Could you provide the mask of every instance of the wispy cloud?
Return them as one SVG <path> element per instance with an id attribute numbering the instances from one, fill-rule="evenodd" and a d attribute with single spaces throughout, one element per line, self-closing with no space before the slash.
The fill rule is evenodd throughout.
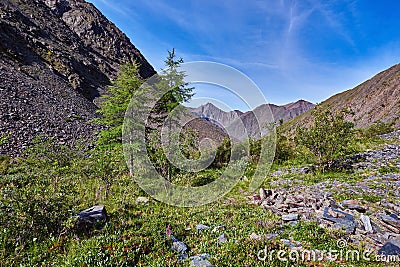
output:
<path id="1" fill-rule="evenodd" d="M 398 37 L 400 33 L 400 24 L 398 20 L 400 6 L 393 0 L 391 4 L 386 3 L 351 0 L 247 0 L 173 0 L 135 0 L 90 0 L 120 21 L 126 21 L 121 26 L 128 34 L 158 71 L 163 65 L 163 60 L 168 50 L 175 47 L 178 54 L 187 61 L 208 60 L 234 66 L 252 78 L 268 95 L 271 100 L 281 103 L 303 98 L 316 102 L 342 89 L 347 89 L 373 73 L 398 61 L 400 48 Z M 376 37 L 372 41 L 370 35 Z"/>
<path id="2" fill-rule="evenodd" d="M 343 13 L 339 12 L 332 7 L 337 1 L 327 2 L 315 0 L 309 0 L 313 7 L 319 11 L 323 15 L 327 22 L 330 27 L 334 30 L 351 45 L 354 46 L 355 44 L 353 39 L 349 33 L 345 24 L 343 21 L 344 17 L 343 18 Z M 348 1 L 350 2 L 345 1 L 345 5 L 346 9 L 353 5 L 354 5 L 354 1 Z"/>

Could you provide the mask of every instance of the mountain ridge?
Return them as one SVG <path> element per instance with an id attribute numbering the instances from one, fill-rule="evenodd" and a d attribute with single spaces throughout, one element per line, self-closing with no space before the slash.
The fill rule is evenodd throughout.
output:
<path id="1" fill-rule="evenodd" d="M 383 123 L 392 124 L 396 128 L 400 128 L 400 63 L 382 71 L 360 84 L 353 88 L 336 94 L 320 103 L 321 108 L 331 110 L 333 113 L 343 109 L 349 109 L 353 111 L 353 114 L 347 114 L 346 119 L 354 123 L 356 128 L 367 128 L 372 125 L 378 123 Z M 311 112 L 309 111 L 301 115 L 286 123 L 283 127 L 285 131 L 292 131 L 301 126 L 308 125 L 311 121 Z"/>
<path id="2" fill-rule="evenodd" d="M 228 111 L 223 111 L 211 103 L 207 103 L 196 108 L 188 108 L 191 112 L 200 118 L 208 120 L 219 126 L 221 128 L 225 128 L 230 129 L 233 134 L 235 139 L 242 140 L 248 138 L 256 138 L 260 137 L 260 131 L 269 123 L 274 122 L 277 124 L 295 117 L 313 108 L 316 104 L 303 100 L 297 100 L 299 101 L 289 103 L 285 105 L 280 106 L 273 104 L 264 104 L 257 107 L 253 111 L 242 112 L 238 110 Z M 237 124 L 242 122 L 246 132 L 244 132 L 236 128 Z"/>

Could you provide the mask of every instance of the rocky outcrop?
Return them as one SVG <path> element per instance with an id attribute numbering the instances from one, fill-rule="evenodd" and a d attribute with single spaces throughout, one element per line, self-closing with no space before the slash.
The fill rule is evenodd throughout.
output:
<path id="1" fill-rule="evenodd" d="M 50 7 L 55 14 L 64 21 L 67 26 L 81 39 L 86 46 L 91 48 L 95 59 L 102 71 L 106 73 L 111 79 L 117 72 L 119 65 L 127 62 L 132 63 L 136 60 L 141 66 L 139 72 L 142 78 L 147 78 L 155 74 L 153 67 L 147 61 L 138 49 L 130 42 L 129 38 L 102 14 L 94 5 L 83 0 L 45 0 L 46 5 Z"/>
<path id="2" fill-rule="evenodd" d="M 96 131 L 101 129 L 90 121 L 96 117 L 96 99 L 106 91 L 111 79 L 116 76 L 119 64 L 136 60 L 141 64 L 140 72 L 143 78 L 147 77 L 155 73 L 153 69 L 136 48 L 130 43 L 129 39 L 101 14 L 92 4 L 76 0 L 65 1 L 35 0 L 0 0 L 0 141 L 0 154 L 18 155 L 28 146 L 37 135 L 53 137 L 61 144 L 73 143 L 79 139 L 90 140 Z"/>

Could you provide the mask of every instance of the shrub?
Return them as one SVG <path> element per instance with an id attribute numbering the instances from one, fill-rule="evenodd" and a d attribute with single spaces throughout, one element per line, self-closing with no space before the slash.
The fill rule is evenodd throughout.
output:
<path id="1" fill-rule="evenodd" d="M 292 139 L 286 135 L 282 132 L 280 127 L 277 127 L 276 137 L 276 141 L 275 162 L 277 163 L 281 163 L 295 158 L 295 145 Z"/>
<path id="2" fill-rule="evenodd" d="M 297 130 L 295 139 L 297 144 L 305 146 L 308 149 L 315 155 L 318 164 L 323 172 L 331 167 L 334 161 L 342 158 L 350 153 L 350 145 L 354 136 L 354 124 L 345 120 L 344 115 L 350 111 L 344 110 L 334 113 L 326 109 L 322 109 L 319 105 L 313 110 L 312 115 L 314 120 L 312 125 L 308 128 L 301 127 Z"/>

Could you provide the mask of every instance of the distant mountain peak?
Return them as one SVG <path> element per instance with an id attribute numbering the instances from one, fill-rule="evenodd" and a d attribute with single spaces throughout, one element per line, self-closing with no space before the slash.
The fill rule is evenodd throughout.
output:
<path id="1" fill-rule="evenodd" d="M 245 127 L 250 134 L 250 137 L 256 138 L 259 133 L 259 123 L 263 124 L 263 122 L 257 122 L 252 111 L 243 112 L 236 110 L 227 112 L 220 109 L 211 103 L 207 103 L 195 108 L 191 108 L 191 111 L 200 118 L 202 118 L 212 122 L 223 128 L 229 127 L 235 120 L 240 119 L 242 120 Z M 271 114 L 265 114 L 266 105 L 271 110 L 274 122 L 277 122 L 281 120 L 286 121 L 299 115 L 313 108 L 316 105 L 304 100 L 300 100 L 295 102 L 280 106 L 274 104 L 264 104 L 254 109 L 255 112 L 264 116 L 262 119 L 266 121 L 272 121 Z M 239 139 L 243 138 L 245 133 L 240 132 L 236 138 Z"/>

